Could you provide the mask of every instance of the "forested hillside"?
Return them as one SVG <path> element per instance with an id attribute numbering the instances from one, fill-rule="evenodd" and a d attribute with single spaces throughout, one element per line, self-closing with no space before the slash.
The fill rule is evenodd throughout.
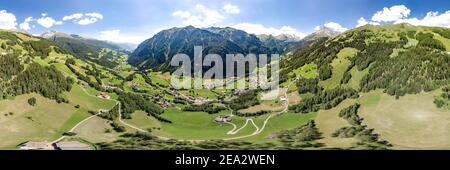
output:
<path id="1" fill-rule="evenodd" d="M 310 98 L 306 98 L 304 103 L 291 107 L 297 111 L 302 112 L 313 111 L 319 108 L 330 109 L 344 99 L 355 95 L 357 91 L 366 92 L 377 89 L 383 89 L 387 94 L 399 97 L 408 94 L 414 94 L 434 90 L 449 83 L 450 61 L 449 53 L 450 49 L 450 42 L 442 40 L 449 37 L 450 29 L 427 27 L 420 27 L 403 24 L 396 25 L 374 26 L 369 25 L 348 31 L 334 38 L 320 40 L 303 49 L 296 51 L 293 56 L 283 59 L 281 76 L 283 81 L 296 81 L 301 93 L 311 93 L 315 95 Z M 298 75 L 290 73 L 307 64 L 312 64 L 317 66 L 318 77 L 311 79 Z"/>

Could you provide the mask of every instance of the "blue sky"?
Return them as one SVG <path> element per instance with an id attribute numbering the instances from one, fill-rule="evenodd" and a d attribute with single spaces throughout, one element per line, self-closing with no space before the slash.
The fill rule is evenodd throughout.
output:
<path id="1" fill-rule="evenodd" d="M 326 26 L 341 31 L 353 28 L 358 25 L 369 24 L 381 24 L 401 22 L 406 22 L 417 25 L 428 25 L 450 27 L 450 0 L 412 0 L 390 1 L 368 0 L 163 0 L 68 0 L 16 0 L 12 1 L 2 0 L 0 4 L 0 28 L 12 28 L 26 31 L 33 34 L 40 34 L 46 31 L 53 30 L 113 41 L 138 43 L 150 37 L 162 29 L 191 25 L 199 27 L 218 26 L 230 26 L 241 29 L 251 33 L 260 34 L 290 34 L 300 37 L 312 32 L 317 28 Z M 11 23 L 12 17 L 13 14 L 15 21 Z M 374 18 L 376 12 L 380 13 Z"/>

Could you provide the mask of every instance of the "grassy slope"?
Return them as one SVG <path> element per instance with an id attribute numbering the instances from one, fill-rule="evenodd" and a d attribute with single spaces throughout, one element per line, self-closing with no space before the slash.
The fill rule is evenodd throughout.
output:
<path id="1" fill-rule="evenodd" d="M 319 82 L 319 85 L 325 88 L 326 89 L 332 89 L 338 86 L 339 86 L 341 80 L 346 70 L 351 63 L 349 59 L 347 58 L 353 57 L 357 52 L 357 50 L 353 48 L 344 48 L 337 54 L 337 58 L 334 59 L 331 64 L 332 68 L 332 76 L 331 78 L 324 81 Z"/>
<path id="2" fill-rule="evenodd" d="M 271 118 L 269 122 L 266 125 L 265 129 L 259 134 L 249 138 L 247 139 L 254 142 L 272 142 L 276 139 L 271 138 L 271 136 L 275 133 L 284 130 L 296 128 L 301 126 L 305 124 L 309 121 L 314 119 L 317 115 L 315 113 L 303 114 L 287 112 L 277 116 Z M 259 127 L 261 127 L 266 117 L 264 116 L 260 116 L 262 117 L 258 117 L 255 121 Z"/>
<path id="3" fill-rule="evenodd" d="M 39 141 L 50 141 L 59 137 L 64 132 L 69 129 L 75 124 L 88 116 L 87 112 L 82 109 L 75 109 L 72 104 L 59 104 L 54 101 L 44 98 L 36 94 L 30 94 L 18 96 L 13 100 L 4 100 L 0 101 L 0 124 L 0 140 L 0 148 L 13 148 L 18 144 L 23 142 L 32 140 Z M 37 105 L 33 107 L 28 104 L 27 101 L 31 97 L 35 97 L 37 100 Z M 4 115 L 12 111 L 15 114 L 6 116 Z"/>
<path id="4" fill-rule="evenodd" d="M 225 124 L 220 124 L 213 122 L 213 119 L 220 114 L 216 114 L 212 115 L 202 112 L 183 112 L 175 108 L 171 108 L 166 110 L 162 116 L 172 121 L 172 124 L 164 123 L 161 124 L 161 131 L 156 131 L 154 133 L 162 136 L 171 137 L 179 139 L 207 139 L 220 138 L 225 136 L 228 130 L 232 129 L 231 125 Z M 223 112 L 222 115 L 228 112 Z"/>
<path id="5" fill-rule="evenodd" d="M 376 132 L 380 134 L 383 139 L 387 140 L 396 146 L 396 148 L 405 148 L 427 149 L 450 148 L 450 128 L 449 124 L 450 116 L 450 111 L 437 108 L 433 102 L 434 96 L 441 94 L 440 89 L 433 92 L 415 95 L 408 95 L 397 100 L 394 97 L 381 93 L 381 91 L 376 91 L 364 94 L 360 101 L 362 105 L 360 113 L 360 116 L 364 118 L 364 122 L 370 127 L 375 129 Z"/>
<path id="6" fill-rule="evenodd" d="M 78 127 L 75 131 L 76 134 L 77 132 L 77 136 L 82 138 L 83 139 L 93 143 L 106 142 L 112 142 L 119 138 L 120 133 L 117 133 L 113 131 L 108 121 L 99 117 L 94 117 Z M 108 128 L 110 132 L 108 133 L 105 132 Z"/>
<path id="7" fill-rule="evenodd" d="M 113 107 L 116 103 L 115 101 L 107 100 L 92 96 L 87 95 L 82 89 L 79 85 L 74 85 L 72 89 L 69 93 L 65 94 L 71 103 L 78 104 L 82 107 L 93 111 L 97 111 L 100 109 L 109 109 Z"/>
<path id="8" fill-rule="evenodd" d="M 335 132 L 337 129 L 348 126 L 351 126 L 346 120 L 339 117 L 339 112 L 343 109 L 355 103 L 355 101 L 353 100 L 346 100 L 340 104 L 336 107 L 329 110 L 322 110 L 317 113 L 317 116 L 315 120 L 318 128 L 324 138 L 318 141 L 324 143 L 325 143 L 327 148 L 347 148 L 353 146 L 353 145 L 357 140 L 353 138 L 339 138 L 331 137 L 331 134 Z"/>

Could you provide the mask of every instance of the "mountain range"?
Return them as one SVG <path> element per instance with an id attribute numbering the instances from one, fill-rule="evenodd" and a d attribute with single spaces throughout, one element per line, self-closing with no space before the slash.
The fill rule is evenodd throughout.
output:
<path id="1" fill-rule="evenodd" d="M 228 27 L 224 28 L 215 27 L 205 28 L 204 29 L 189 26 L 180 28 L 174 28 L 162 31 L 156 34 L 156 35 L 140 44 L 130 56 L 129 63 L 143 69 L 148 68 L 165 71 L 173 69 L 169 66 L 172 56 L 179 53 L 183 53 L 193 57 L 194 46 L 203 46 L 203 54 L 218 54 L 223 57 L 227 54 L 233 54 L 240 53 L 245 55 L 250 53 L 261 54 L 283 54 L 293 49 L 299 48 L 310 43 L 320 37 L 331 37 L 338 34 L 329 30 L 322 30 L 307 37 L 306 41 L 299 41 L 291 37 L 287 36 L 258 35 L 250 34 L 244 31 Z"/>

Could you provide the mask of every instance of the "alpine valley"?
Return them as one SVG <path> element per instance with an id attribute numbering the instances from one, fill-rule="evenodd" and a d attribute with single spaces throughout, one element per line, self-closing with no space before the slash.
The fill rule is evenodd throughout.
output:
<path id="1" fill-rule="evenodd" d="M 128 46 L 67 33 L 51 31 L 38 36 L 18 31 L 0 30 L 0 149 L 52 149 L 60 143 L 81 143 L 77 149 L 130 149 L 143 150 L 199 149 L 430 149 L 450 149 L 450 29 L 442 27 L 415 26 L 408 24 L 367 25 L 341 32 L 337 32 L 325 27 L 301 39 L 286 35 L 257 35 L 229 27 L 198 28 L 191 26 L 173 28 L 161 31 L 132 49 Z M 233 90 L 220 88 L 176 90 L 170 83 L 171 74 L 176 68 L 169 66 L 174 54 L 183 53 L 193 57 L 194 46 L 203 46 L 203 54 L 215 53 L 224 57 L 228 54 L 280 54 L 280 89 L 274 91 L 260 90 Z"/>

